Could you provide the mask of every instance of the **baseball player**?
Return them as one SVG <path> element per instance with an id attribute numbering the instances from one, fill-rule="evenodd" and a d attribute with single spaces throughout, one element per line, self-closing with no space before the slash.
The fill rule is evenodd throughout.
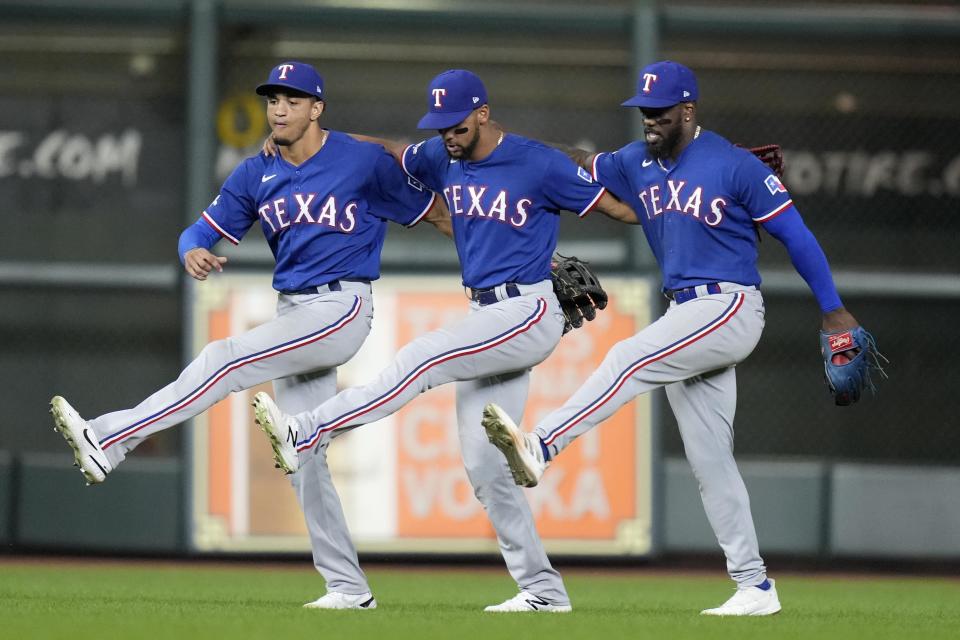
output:
<path id="1" fill-rule="evenodd" d="M 551 459 L 638 394 L 663 386 L 677 420 L 687 456 L 698 481 L 706 514 L 726 557 L 728 572 L 739 588 L 723 605 L 701 612 L 710 615 L 770 615 L 781 609 L 774 581 L 768 578 L 759 550 L 746 490 L 733 457 L 733 422 L 736 403 L 735 366 L 752 353 L 764 326 L 764 309 L 757 266 L 757 224 L 785 245 L 797 270 L 807 282 L 822 310 L 824 331 L 854 328 L 858 322 L 843 308 L 824 255 L 777 176 L 749 152 L 697 124 L 697 81 L 688 67 L 666 60 L 645 67 L 639 75 L 637 94 L 622 104 L 643 111 L 645 137 L 613 153 L 571 153 L 599 182 L 636 209 L 648 241 L 663 274 L 663 292 L 671 301 L 666 313 L 647 328 L 614 346 L 597 369 L 571 398 L 528 433 L 517 430 L 512 413 L 493 404 L 486 408 L 483 421 L 489 438 L 504 452 L 518 485 L 535 486 Z"/>
<path id="2" fill-rule="evenodd" d="M 410 227 L 425 218 L 449 234 L 449 215 L 436 195 L 405 175 L 392 156 L 377 145 L 357 141 L 344 134 L 319 127 L 325 104 L 323 79 L 311 65 L 294 61 L 277 65 L 255 92 L 266 97 L 266 115 L 281 153 L 273 158 L 261 154 L 244 160 L 229 177 L 212 203 L 180 237 L 179 254 L 187 273 L 201 282 L 214 270 L 221 271 L 227 259 L 210 252 L 221 237 L 236 245 L 258 220 L 276 261 L 272 285 L 279 293 L 275 319 L 241 335 L 210 343 L 176 380 L 133 407 L 85 421 L 61 396 L 50 402 L 56 428 L 65 437 L 87 482 L 100 483 L 139 444 L 150 436 L 197 415 L 227 395 L 272 380 L 281 406 L 299 412 L 336 392 L 336 368 L 357 352 L 368 334 L 372 320 L 371 281 L 379 277 L 380 255 L 388 219 Z M 374 608 L 376 604 L 357 559 L 326 463 L 325 450 L 315 448 L 303 455 L 301 469 L 291 479 L 307 521 L 316 566 L 327 582 L 328 594 L 305 606 L 317 608 Z"/>
<path id="3" fill-rule="evenodd" d="M 445 197 L 452 219 L 453 235 L 461 262 L 463 283 L 471 292 L 470 314 L 460 321 L 417 338 L 398 352 L 396 359 L 369 384 L 345 390 L 310 411 L 288 414 L 279 409 L 265 393 L 254 398 L 256 419 L 270 438 L 278 465 L 287 473 L 296 472 L 312 452 L 343 432 L 388 416 L 429 388 L 455 381 L 459 435 L 466 472 L 496 531 L 504 560 L 520 591 L 516 596 L 484 610 L 494 612 L 570 612 L 570 602 L 560 575 L 552 568 L 540 541 L 528 503 L 512 479 L 500 453 L 488 443 L 478 423 L 485 404 L 496 398 L 515 419 L 521 417 L 527 397 L 530 368 L 542 361 L 555 349 L 563 329 L 563 316 L 550 281 L 550 262 L 557 240 L 560 210 L 570 210 L 582 216 L 594 209 L 618 219 L 637 220 L 633 211 L 607 194 L 588 173 L 555 149 L 516 135 L 507 135 L 490 125 L 487 92 L 479 77 L 466 70 L 449 70 L 435 77 L 428 87 L 428 113 L 419 121 L 419 128 L 437 130 L 440 135 L 406 147 L 398 154 L 406 173 Z"/>

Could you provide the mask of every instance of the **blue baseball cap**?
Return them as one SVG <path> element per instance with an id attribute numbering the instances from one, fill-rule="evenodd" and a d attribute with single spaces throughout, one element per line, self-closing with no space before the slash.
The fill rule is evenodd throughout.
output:
<path id="1" fill-rule="evenodd" d="M 669 107 L 680 103 L 696 101 L 698 97 L 698 88 L 696 79 L 692 71 L 687 67 L 679 63 L 667 60 L 654 63 L 643 68 L 638 75 L 637 92 L 635 96 L 622 103 L 622 106 L 658 108 Z"/>
<path id="2" fill-rule="evenodd" d="M 323 93 L 324 81 L 314 67 L 306 63 L 295 61 L 288 61 L 280 64 L 272 69 L 266 82 L 257 86 L 256 91 L 257 95 L 268 95 L 280 89 L 293 89 L 317 98 L 323 100 Z"/>
<path id="3" fill-rule="evenodd" d="M 487 103 L 487 95 L 485 87 L 479 77 L 470 71 L 457 69 L 445 71 L 434 78 L 428 88 L 428 113 L 419 120 L 418 128 L 439 130 L 451 127 L 461 122 L 472 112 Z"/>

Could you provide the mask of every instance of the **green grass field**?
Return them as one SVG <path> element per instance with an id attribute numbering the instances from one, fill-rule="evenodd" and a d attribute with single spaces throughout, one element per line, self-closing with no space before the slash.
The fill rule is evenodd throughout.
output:
<path id="1" fill-rule="evenodd" d="M 574 604 L 573 614 L 484 614 L 482 607 L 513 596 L 514 588 L 504 571 L 371 567 L 368 574 L 380 607 L 374 611 L 329 612 L 301 609 L 301 604 L 322 594 L 322 580 L 310 569 L 282 565 L 88 562 L 0 559 L 0 637 L 14 639 L 69 638 L 73 640 L 123 638 L 229 639 L 262 638 L 345 638 L 418 639 L 428 638 L 540 640 L 574 638 L 750 639 L 817 638 L 960 638 L 960 581 L 947 579 L 874 577 L 849 578 L 776 575 L 784 611 L 775 617 L 743 619 L 717 619 L 698 616 L 700 608 L 717 605 L 732 593 L 731 583 L 721 577 L 646 571 L 612 573 L 579 569 L 563 572 Z"/>

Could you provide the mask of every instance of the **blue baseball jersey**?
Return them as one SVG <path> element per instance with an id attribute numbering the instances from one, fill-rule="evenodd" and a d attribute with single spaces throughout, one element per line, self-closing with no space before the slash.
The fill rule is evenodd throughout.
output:
<path id="1" fill-rule="evenodd" d="M 461 264 L 463 285 L 480 290 L 510 282 L 524 284 L 539 282 L 550 277 L 550 262 L 557 243 L 560 210 L 568 210 L 584 216 L 600 198 L 604 190 L 588 172 L 578 167 L 564 154 L 544 144 L 509 133 L 485 159 L 475 162 L 450 158 L 440 136 L 406 147 L 403 156 L 403 168 L 412 177 L 444 196 L 451 214 L 454 238 Z"/>
<path id="2" fill-rule="evenodd" d="M 316 154 L 299 166 L 292 165 L 278 154 L 272 157 L 261 154 L 245 159 L 227 179 L 217 197 L 201 216 L 201 220 L 235 245 L 258 220 L 276 261 L 272 286 L 279 291 L 294 291 L 340 279 L 375 280 L 380 276 L 380 256 L 388 220 L 412 227 L 426 214 L 433 202 L 434 194 L 404 173 L 394 158 L 379 145 L 360 142 L 342 133 L 330 131 L 326 143 Z M 209 249 L 219 238 L 211 234 Z"/>
<path id="3" fill-rule="evenodd" d="M 594 159 L 593 174 L 597 180 L 636 211 L 650 246 L 662 271 L 664 291 L 713 282 L 724 281 L 757 286 L 761 281 L 757 265 L 756 224 L 761 224 L 792 208 L 792 199 L 779 179 L 748 150 L 736 147 L 724 138 L 709 131 L 702 131 L 682 152 L 676 163 L 652 158 L 643 141 L 636 141 L 615 152 L 598 154 Z"/>

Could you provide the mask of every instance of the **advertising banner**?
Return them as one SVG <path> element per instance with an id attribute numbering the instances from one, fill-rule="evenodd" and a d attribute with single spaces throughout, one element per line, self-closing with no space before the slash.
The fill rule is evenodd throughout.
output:
<path id="1" fill-rule="evenodd" d="M 461 462 L 455 399 L 455 383 L 428 390 L 389 418 L 356 429 L 330 443 L 327 459 L 354 538 L 360 551 L 496 552 L 497 546 L 493 530 L 473 492 Z M 650 403 L 648 395 L 624 406 L 608 422 L 579 439 L 553 463 L 538 487 L 525 491 L 548 551 L 582 554 L 644 554 L 650 551 L 651 511 Z M 269 384 L 230 396 L 194 421 L 192 456 L 193 546 L 199 550 L 274 551 L 310 549 L 302 516 L 288 480 L 273 467 L 269 444 L 254 424 L 250 400 L 258 390 L 273 391 Z M 529 430 L 539 418 L 561 405 L 599 364 L 608 350 L 618 341 L 629 337 L 650 321 L 651 287 L 647 281 L 604 279 L 612 303 L 595 321 L 565 335 L 552 355 L 532 371 L 523 427 Z M 374 284 L 375 316 L 372 332 L 359 353 L 339 370 L 339 388 L 363 384 L 388 365 L 399 348 L 424 333 L 455 321 L 469 312 L 469 303 L 455 276 L 422 278 L 390 277 Z M 198 287 L 194 318 L 195 351 L 213 340 L 241 333 L 272 318 L 276 298 L 267 276 L 218 276 Z"/>

